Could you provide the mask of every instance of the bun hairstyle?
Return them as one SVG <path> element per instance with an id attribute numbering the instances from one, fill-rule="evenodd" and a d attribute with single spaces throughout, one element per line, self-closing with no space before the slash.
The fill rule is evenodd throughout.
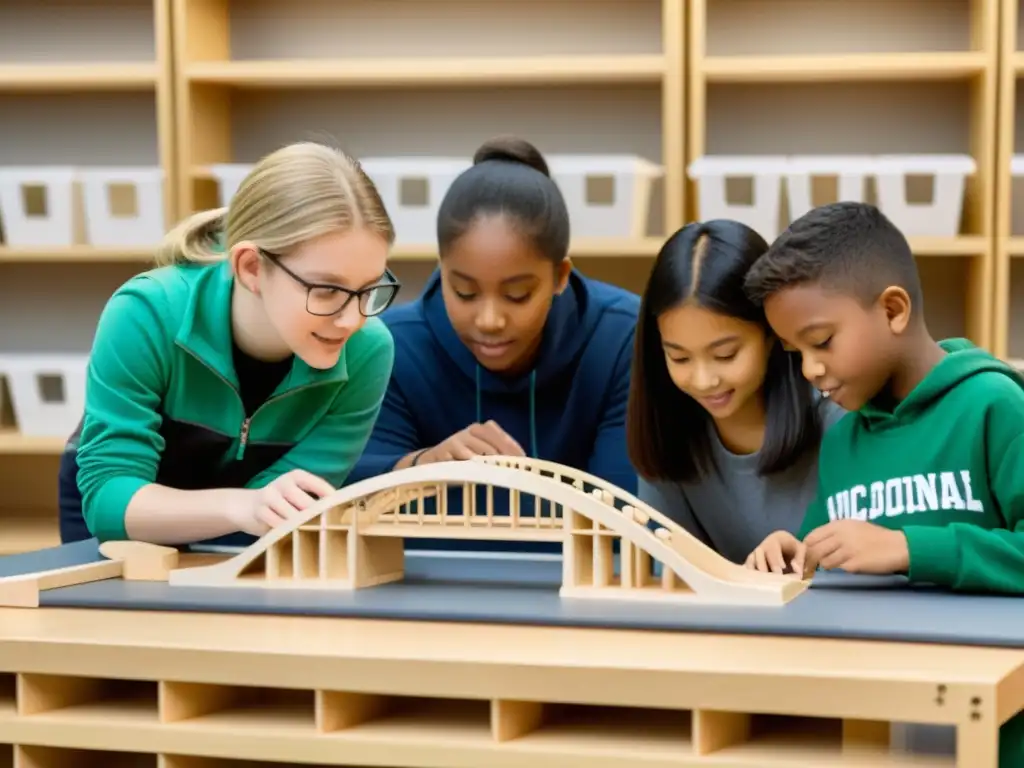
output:
<path id="1" fill-rule="evenodd" d="M 499 215 L 505 217 L 528 239 L 539 254 L 556 264 L 561 263 L 568 255 L 570 235 L 569 217 L 561 192 L 550 176 L 548 164 L 539 150 L 527 141 L 514 136 L 499 136 L 486 141 L 474 153 L 472 166 L 454 180 L 440 206 L 437 227 L 440 256 L 444 258 L 451 245 L 464 235 L 479 219 Z"/>
<path id="2" fill-rule="evenodd" d="M 549 168 L 545 159 L 536 147 L 524 140 L 514 136 L 502 136 L 490 139 L 478 148 L 473 158 L 473 164 L 477 165 L 490 160 L 498 160 L 526 165 L 550 178 Z"/>

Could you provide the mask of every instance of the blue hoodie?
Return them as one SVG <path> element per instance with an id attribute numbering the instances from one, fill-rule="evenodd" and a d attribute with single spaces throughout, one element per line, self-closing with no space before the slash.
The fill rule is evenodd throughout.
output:
<path id="1" fill-rule="evenodd" d="M 439 443 L 470 424 L 493 419 L 521 445 L 529 456 L 556 462 L 587 471 L 633 493 L 638 485 L 625 446 L 625 422 L 634 334 L 640 303 L 639 297 L 619 287 L 589 279 L 573 269 L 566 290 L 553 301 L 533 371 L 516 378 L 504 378 L 483 368 L 457 335 L 448 318 L 443 301 L 439 271 L 434 272 L 419 299 L 390 309 L 382 317 L 395 339 L 395 362 L 382 408 L 363 455 L 348 477 L 348 484 L 387 472 L 407 453 Z M 550 545 L 517 545 L 468 542 L 468 548 L 559 551 Z M 407 548 L 464 549 L 463 542 L 408 541 Z M 494 494 L 495 514 L 507 514 L 507 509 L 498 510 L 500 495 Z M 450 498 L 458 504 L 460 493 Z"/>

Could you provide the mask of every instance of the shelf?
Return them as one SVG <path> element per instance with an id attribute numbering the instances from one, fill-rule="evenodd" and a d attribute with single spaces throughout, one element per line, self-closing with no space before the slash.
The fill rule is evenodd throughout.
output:
<path id="1" fill-rule="evenodd" d="M 976 77 L 985 71 L 990 58 L 985 52 L 963 52 L 905 53 L 875 53 L 793 56 L 734 56 L 705 58 L 699 65 L 708 83 L 759 83 L 927 80 L 952 80 Z"/>
<path id="2" fill-rule="evenodd" d="M 54 263 L 91 263 L 126 262 L 131 263 L 152 261 L 157 244 L 155 242 L 152 249 L 113 250 L 88 246 L 74 246 L 67 248 L 16 248 L 0 246 L 0 263 L 33 263 L 37 262 Z"/>
<path id="3" fill-rule="evenodd" d="M 662 163 L 665 151 L 662 89 L 656 85 L 574 85 L 559 89 L 539 86 L 505 89 L 479 86 L 451 88 L 362 89 L 346 92 L 343 99 L 332 89 L 280 88 L 229 92 L 222 86 L 192 84 L 186 89 L 193 103 L 191 125 L 183 136 L 182 162 L 188 161 L 181 190 L 190 211 L 220 205 L 219 191 L 208 167 L 216 163 L 253 163 L 270 151 L 289 142 L 311 138 L 326 141 L 358 157 L 403 156 L 470 157 L 482 141 L 491 136 L 510 133 L 525 137 L 546 155 L 570 153 L 630 153 Z M 653 189 L 647 237 L 662 239 L 669 213 L 668 180 Z M 619 245 L 611 243 L 592 252 L 605 254 Z M 412 258 L 428 249 L 419 246 L 407 254 Z M 408 134 L 408 125 L 418 126 L 414 135 Z"/>
<path id="4" fill-rule="evenodd" d="M 962 235 L 953 238 L 933 237 L 908 237 L 913 253 L 918 256 L 949 257 L 976 256 L 983 256 L 990 248 L 988 238 L 977 235 Z"/>
<path id="5" fill-rule="evenodd" d="M 102 64 L 88 63 L 74 64 L 24 65 L 0 64 L 0 92 L 16 93 L 21 92 L 146 91 L 155 89 L 160 71 L 155 63 L 134 63 Z"/>
<path id="6" fill-rule="evenodd" d="M 127 752 L 86 749 L 72 749 L 57 747 L 35 746 L 22 745 L 13 748 L 14 762 L 18 768 L 166 768 L 166 764 L 162 765 L 158 755 Z M 4 765 L 0 757 L 0 768 Z"/>
<path id="7" fill-rule="evenodd" d="M 5 428 L 0 428 L 0 454 L 37 455 L 58 455 L 62 452 L 67 441 L 66 438 L 48 437 L 31 437 L 22 435 L 13 429 Z"/>
<path id="8" fill-rule="evenodd" d="M 0 166 L 151 166 L 165 171 L 166 217 L 173 218 L 176 199 L 169 10 L 168 0 L 5 0 L 0 11 Z M 112 292 L 153 258 L 147 249 L 23 247 L 9 242 L 0 226 L 0 326 L 5 329 L 0 351 L 81 352 L 89 350 L 99 313 Z M 5 489 L 0 502 L 0 555 L 46 548 L 59 544 L 56 479 L 65 439 L 25 437 L 9 427 L 9 412 L 0 414 L 0 486 Z M 73 765 L 123 765 L 116 755 L 87 756 L 78 753 L 19 747 L 18 768 Z M 86 242 L 79 214 L 75 241 Z M 156 766 L 155 756 L 146 755 L 143 763 Z M 75 200 L 80 215 L 82 199 Z"/>
<path id="9" fill-rule="evenodd" d="M 43 674 L 18 674 L 0 675 L 0 741 L 12 738 L 60 751 L 102 746 L 126 754 L 152 752 L 175 756 L 162 764 L 176 768 L 200 768 L 194 757 L 214 755 L 245 760 L 287 761 L 300 754 L 309 762 L 435 767 L 445 765 L 555 766 L 585 764 L 594 768 L 610 768 L 627 762 L 648 767 L 782 765 L 812 768 L 871 765 L 875 768 L 898 768 L 911 765 L 928 768 L 954 765 L 949 757 L 890 752 L 891 737 L 888 723 L 709 711 L 506 699 L 467 699 L 324 690 L 310 690 L 184 682 L 102 679 Z M 47 758 L 37 768 L 60 765 Z"/>
<path id="10" fill-rule="evenodd" d="M 242 736 L 256 734 L 281 737 L 311 736 L 317 733 L 317 721 L 314 692 L 310 691 L 166 682 L 161 684 L 160 697 L 160 718 L 162 723 L 179 725 L 187 730 L 193 739 L 202 739 L 204 734 L 228 732 Z"/>
<path id="11" fill-rule="evenodd" d="M 718 765 L 738 766 L 813 766 L 817 768 L 836 768 L 847 765 L 868 766 L 885 766 L 894 768 L 955 767 L 955 757 L 950 754 L 922 754 L 894 749 L 890 723 L 885 722 L 846 720 L 810 717 L 702 711 L 697 714 L 696 737 L 700 747 L 706 747 Z"/>
<path id="12" fill-rule="evenodd" d="M 1024 270 L 1019 259 L 1024 255 L 1024 178 L 1013 178 L 1011 166 L 1014 156 L 1024 151 L 1024 55 L 1019 49 L 1021 45 L 1019 24 L 1023 18 L 1018 0 L 1001 0 L 1001 29 L 1000 84 L 998 94 L 999 122 L 996 133 L 997 154 L 996 173 L 996 219 L 995 232 L 997 241 L 994 283 L 992 293 L 995 336 L 994 353 L 1001 358 L 1024 359 L 1024 313 L 1020 310 L 1024 299 Z"/>
<path id="13" fill-rule="evenodd" d="M 963 204 L 953 237 L 921 237 L 907 231 L 926 285 L 926 312 L 932 333 L 965 335 L 983 347 L 993 348 L 996 333 L 992 315 L 992 288 L 995 275 L 994 211 L 996 96 L 999 77 L 998 0 L 903 0 L 899 4 L 877 0 L 806 2 L 802 0 L 762 0 L 755 11 L 741 0 L 690 0 L 687 163 L 708 155 L 817 155 L 948 154 L 972 157 L 977 171 L 966 177 Z M 835 176 L 812 179 L 812 206 L 836 200 Z M 932 198 L 928 181 L 907 176 L 907 201 L 922 204 Z M 687 219 L 701 219 L 697 182 L 687 179 Z M 785 194 L 777 226 L 763 233 L 770 242 L 793 219 Z M 863 193 L 865 202 L 877 203 L 875 180 L 869 176 Z M 732 203 L 749 201 L 749 194 L 734 187 L 728 193 Z M 796 26 L 802 31 L 797 38 L 787 32 Z"/>
<path id="14" fill-rule="evenodd" d="M 56 728 L 66 723 L 81 727 L 93 727 L 114 724 L 126 727 L 158 723 L 157 682 L 38 674 L 22 674 L 18 676 L 17 713 L 19 722 L 43 722 Z"/>
<path id="15" fill-rule="evenodd" d="M 465 86 L 556 85 L 598 83 L 657 83 L 662 79 L 665 68 L 664 58 L 657 55 L 635 55 L 631 56 L 577 56 L 517 58 L 492 57 L 323 61 L 243 61 L 197 62 L 187 65 L 185 76 L 191 83 L 224 85 L 241 88 L 310 87 L 338 86 L 347 88 L 370 87 L 403 87 L 427 85 L 431 87 Z"/>
<path id="16" fill-rule="evenodd" d="M 646 236 L 658 237 L 682 220 L 684 0 L 608 0 L 597 5 L 580 0 L 529 0 L 481 5 L 463 0 L 426 0 L 413 6 L 394 0 L 354 0 L 341 4 L 312 0 L 298 0 L 283 17 L 278 0 L 175 0 L 174 7 L 178 110 L 190 118 L 180 122 L 179 212 L 185 213 L 220 205 L 216 185 L 205 168 L 214 163 L 251 163 L 283 144 L 305 139 L 322 140 L 360 158 L 403 155 L 470 157 L 483 140 L 499 134 L 518 134 L 545 153 L 631 153 L 665 165 L 670 170 L 654 192 L 651 208 L 658 211 Z M 652 252 L 647 244 L 581 244 L 580 257 L 612 258 Z M 400 261 L 434 260 L 433 247 L 397 248 L 394 257 Z M 422 35 L 424 23 L 431 24 L 431 36 Z"/>

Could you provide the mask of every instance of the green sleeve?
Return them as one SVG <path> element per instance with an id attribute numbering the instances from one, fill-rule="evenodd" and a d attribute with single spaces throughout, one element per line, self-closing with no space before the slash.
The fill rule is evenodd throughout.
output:
<path id="1" fill-rule="evenodd" d="M 364 326 L 347 344 L 348 381 L 341 387 L 325 417 L 298 443 L 279 460 L 251 480 L 247 487 L 254 488 L 263 487 L 281 475 L 295 469 L 300 469 L 322 478 L 336 488 L 341 487 L 365 448 L 382 405 L 394 362 L 394 341 L 388 328 L 377 318 L 370 318 Z"/>
<path id="2" fill-rule="evenodd" d="M 943 527 L 907 526 L 903 528 L 908 544 L 910 581 L 930 583 L 959 590 L 1019 594 L 1024 593 L 1024 394 L 1012 401 L 1002 400 L 991 410 L 986 438 L 987 463 L 990 468 L 990 491 L 1005 523 L 1005 528 L 989 529 L 965 523 L 953 523 Z"/>
<path id="3" fill-rule="evenodd" d="M 103 541 L 127 538 L 124 521 L 129 502 L 139 489 L 155 481 L 164 444 L 158 430 L 161 422 L 160 407 L 167 379 L 167 342 L 160 317 L 141 280 L 129 283 L 114 295 L 103 310 L 95 334 L 87 373 L 83 427 L 77 453 L 79 489 L 82 495 L 83 517 L 92 535 Z"/>

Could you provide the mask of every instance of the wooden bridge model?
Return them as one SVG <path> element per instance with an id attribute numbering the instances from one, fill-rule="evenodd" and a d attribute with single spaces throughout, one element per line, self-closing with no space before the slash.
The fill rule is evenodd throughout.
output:
<path id="1" fill-rule="evenodd" d="M 404 538 L 561 542 L 563 554 L 562 596 L 624 600 L 695 601 L 726 604 L 783 605 L 804 591 L 810 583 L 798 577 L 758 573 L 726 560 L 657 510 L 600 478 L 555 463 L 512 457 L 479 457 L 473 460 L 434 463 L 391 472 L 344 487 L 306 510 L 300 518 L 273 529 L 238 555 L 217 564 L 169 571 L 169 584 L 233 588 L 353 590 L 401 580 L 404 574 Z M 495 494 L 508 498 L 501 513 L 496 513 Z M 619 567 L 616 573 L 613 542 L 619 540 Z M 660 576 L 655 575 L 654 563 L 660 563 Z"/>

